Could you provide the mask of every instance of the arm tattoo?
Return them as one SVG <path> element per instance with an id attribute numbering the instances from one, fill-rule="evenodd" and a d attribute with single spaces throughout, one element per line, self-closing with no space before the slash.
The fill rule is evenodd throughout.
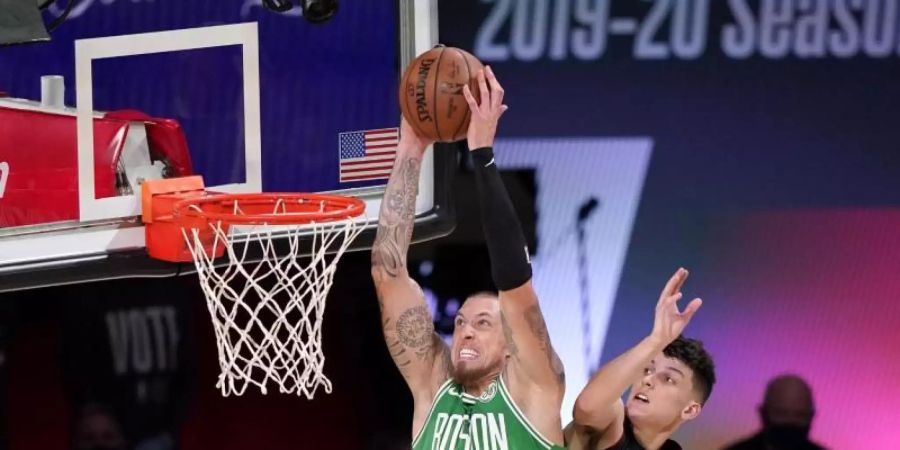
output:
<path id="1" fill-rule="evenodd" d="M 507 345 L 507 349 L 511 356 L 516 357 L 518 353 L 518 349 L 513 338 L 512 331 L 507 320 L 505 315 L 501 308 L 501 319 L 503 330 Z"/>
<path id="2" fill-rule="evenodd" d="M 417 357 L 422 360 L 432 357 L 436 342 L 433 322 L 428 310 L 425 306 L 418 306 L 408 309 L 401 314 L 396 324 L 395 329 L 398 340 L 407 348 L 414 352 Z"/>
<path id="3" fill-rule="evenodd" d="M 383 324 L 383 328 L 385 332 L 386 341 L 391 356 L 403 376 L 408 378 L 407 368 L 412 362 L 409 355 L 407 354 L 406 349 L 395 335 L 387 334 L 391 323 L 391 318 L 389 317 L 384 319 Z"/>
<path id="4" fill-rule="evenodd" d="M 539 305 L 535 304 L 525 311 L 525 319 L 528 324 L 531 331 L 540 344 L 540 349 L 544 352 L 548 359 L 548 363 L 551 369 L 556 376 L 559 384 L 564 385 L 565 379 L 564 368 L 560 359 L 551 345 L 545 321 L 544 320 Z"/>
<path id="5" fill-rule="evenodd" d="M 413 158 L 397 160 L 385 193 L 379 216 L 379 220 L 376 237 L 372 251 L 372 266 L 380 268 L 384 274 L 392 278 L 396 277 L 406 268 L 406 254 L 412 237 L 413 223 L 415 216 L 415 202 L 418 189 L 418 183 L 421 166 L 421 160 Z"/>
<path id="6" fill-rule="evenodd" d="M 381 206 L 375 242 L 373 243 L 371 261 L 378 299 L 383 321 L 382 325 L 385 338 L 391 356 L 404 378 L 421 377 L 417 373 L 423 365 L 413 363 L 415 358 L 446 374 L 450 374 L 450 351 L 435 332 L 433 321 L 423 299 L 418 302 L 421 306 L 414 306 L 404 310 L 402 304 L 393 304 L 386 310 L 386 303 L 392 301 L 384 297 L 378 283 L 406 274 L 407 252 L 411 241 L 415 216 L 415 204 L 421 167 L 421 159 L 401 156 L 395 163 Z"/>

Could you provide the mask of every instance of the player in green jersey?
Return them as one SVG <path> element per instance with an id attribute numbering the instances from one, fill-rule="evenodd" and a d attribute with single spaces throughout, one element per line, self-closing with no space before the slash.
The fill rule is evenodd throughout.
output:
<path id="1" fill-rule="evenodd" d="M 560 414 L 564 388 L 563 366 L 551 345 L 536 294 L 531 283 L 531 269 L 525 238 L 493 159 L 493 146 L 498 120 L 507 108 L 503 103 L 503 90 L 489 67 L 478 73 L 479 103 L 467 87 L 462 90 L 472 112 L 466 140 L 473 160 L 486 241 L 491 260 L 491 273 L 500 293 L 477 294 L 467 299 L 456 316 L 452 346 L 448 348 L 437 335 L 421 289 L 407 274 L 406 257 L 412 233 L 421 161 L 429 141 L 419 136 L 404 119 L 401 124 L 401 137 L 394 166 L 381 207 L 377 234 L 372 253 L 372 274 L 378 294 L 385 338 L 392 357 L 408 385 L 414 398 L 412 433 L 414 449 L 451 450 L 560 449 L 563 441 Z"/>

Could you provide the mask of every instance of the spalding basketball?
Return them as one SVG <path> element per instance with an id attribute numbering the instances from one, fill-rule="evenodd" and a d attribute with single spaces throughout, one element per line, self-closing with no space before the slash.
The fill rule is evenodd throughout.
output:
<path id="1" fill-rule="evenodd" d="M 468 84 L 476 100 L 480 101 L 480 93 L 476 75 L 484 65 L 468 52 L 457 48 L 439 46 L 424 53 L 415 59 L 406 70 L 401 80 L 399 94 L 401 112 L 419 135 L 441 142 L 453 142 L 465 138 L 470 118 L 470 111 L 463 93 L 463 86 Z"/>

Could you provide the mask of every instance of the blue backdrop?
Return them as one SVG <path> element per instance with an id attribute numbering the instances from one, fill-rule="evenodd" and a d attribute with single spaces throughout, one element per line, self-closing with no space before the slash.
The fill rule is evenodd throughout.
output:
<path id="1" fill-rule="evenodd" d="M 312 25 L 294 13 L 283 15 L 264 10 L 258 0 L 136 1 L 84 0 L 77 2 L 69 18 L 52 35 L 52 42 L 0 48 L 0 90 L 16 98 L 40 99 L 40 75 L 58 74 L 66 77 L 66 104 L 75 106 L 74 40 L 78 39 L 255 21 L 259 23 L 261 105 L 264 191 L 326 190 L 374 183 L 338 183 L 338 132 L 395 127 L 399 116 L 396 93 L 399 75 L 398 9 L 394 2 L 364 2 L 343 8 L 327 25 Z M 140 109 L 153 115 L 178 119 L 186 132 L 196 171 L 204 175 L 209 185 L 243 180 L 243 144 L 241 48 L 234 46 L 99 60 L 94 63 L 94 105 L 97 110 Z"/>

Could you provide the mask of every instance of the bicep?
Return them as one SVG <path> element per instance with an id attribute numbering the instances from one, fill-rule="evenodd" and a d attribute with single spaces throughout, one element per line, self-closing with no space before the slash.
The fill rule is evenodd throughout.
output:
<path id="1" fill-rule="evenodd" d="M 503 324 L 512 365 L 530 379 L 544 385 L 560 389 L 564 388 L 564 369 L 561 361 L 553 348 L 538 300 L 530 281 L 520 287 L 512 290 L 500 292 L 500 301 Z"/>
<path id="2" fill-rule="evenodd" d="M 401 276 L 388 281 L 376 282 L 381 314 L 383 332 L 390 355 L 413 393 L 417 396 L 432 391 L 439 379 L 447 373 L 447 359 L 450 352 L 435 331 L 433 321 L 422 292 L 417 283 L 408 277 Z"/>

